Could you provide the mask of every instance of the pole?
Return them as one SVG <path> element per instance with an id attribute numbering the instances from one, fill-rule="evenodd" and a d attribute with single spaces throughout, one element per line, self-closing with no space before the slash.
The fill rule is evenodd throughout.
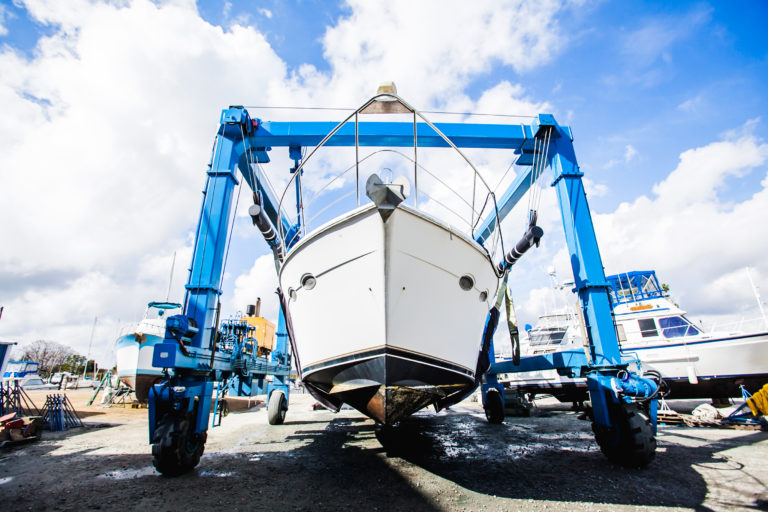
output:
<path id="1" fill-rule="evenodd" d="M 766 328 L 768 328 L 768 320 L 763 306 L 763 302 L 760 296 L 758 287 L 755 284 L 751 276 L 750 269 L 749 267 L 746 267 L 746 271 L 754 294 L 757 301 L 760 312 Z"/>
<path id="2" fill-rule="evenodd" d="M 97 323 L 98 317 L 96 316 L 93 323 L 90 338 L 89 345 L 84 366 L 83 377 L 83 379 L 85 379 L 87 370 L 87 365 L 92 345 L 95 329 Z"/>
<path id="3" fill-rule="evenodd" d="M 170 274 L 168 290 L 166 298 L 166 302 L 168 302 L 170 296 L 173 279 L 173 275 L 175 266 L 176 255 L 176 251 L 174 251 L 173 256 Z"/>

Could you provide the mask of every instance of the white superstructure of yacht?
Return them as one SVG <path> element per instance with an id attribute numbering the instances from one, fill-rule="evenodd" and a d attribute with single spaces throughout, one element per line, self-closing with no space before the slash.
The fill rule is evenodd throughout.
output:
<path id="1" fill-rule="evenodd" d="M 654 271 L 635 271 L 608 277 L 617 334 L 623 356 L 627 359 L 640 361 L 643 371 L 658 371 L 671 390 L 670 398 L 726 398 L 740 395 L 739 386 L 758 389 L 768 381 L 768 327 L 750 332 L 736 329 L 707 331 L 688 320 L 685 313 L 660 286 Z M 583 350 L 584 328 L 577 307 L 566 307 L 554 314 L 542 316 L 536 326 L 528 331 L 529 344 L 528 355 L 575 350 Z M 507 374 L 503 379 L 506 387 L 512 391 L 535 394 L 547 393 L 569 401 L 580 401 L 586 398 L 586 382 L 582 379 L 559 375 L 554 371 Z"/>

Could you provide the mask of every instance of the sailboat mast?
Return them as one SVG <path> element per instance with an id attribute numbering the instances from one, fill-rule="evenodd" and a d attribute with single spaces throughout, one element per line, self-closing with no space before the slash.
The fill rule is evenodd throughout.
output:
<path id="1" fill-rule="evenodd" d="M 176 255 L 176 251 L 174 251 L 173 256 L 171 269 L 170 273 L 168 289 L 166 298 L 166 302 L 170 301 L 169 300 L 172 286 L 174 269 L 175 267 Z"/>
<path id="2" fill-rule="evenodd" d="M 768 328 L 768 319 L 766 315 L 761 297 L 759 293 L 759 290 L 753 281 L 749 267 L 746 267 L 746 271 L 755 297 L 757 301 L 760 312 L 766 328 Z"/>
<path id="3" fill-rule="evenodd" d="M 98 318 L 99 317 L 95 316 L 91 331 L 89 345 L 84 366 L 83 379 L 85 379 L 87 370 L 87 365 L 90 355 L 95 329 L 97 322 Z"/>

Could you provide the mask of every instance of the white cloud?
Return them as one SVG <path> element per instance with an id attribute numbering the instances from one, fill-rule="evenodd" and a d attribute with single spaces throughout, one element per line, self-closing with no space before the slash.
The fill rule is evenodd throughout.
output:
<path id="1" fill-rule="evenodd" d="M 713 9 L 706 5 L 698 5 L 681 14 L 661 15 L 639 20 L 638 27 L 623 34 L 618 49 L 624 57 L 624 62 L 621 70 L 602 79 L 606 84 L 613 87 L 625 87 L 629 84 L 637 84 L 644 87 L 652 87 L 667 79 L 675 72 L 674 63 L 675 45 L 689 38 L 698 30 L 711 22 Z"/>
<path id="2" fill-rule="evenodd" d="M 34 20 L 52 27 L 53 35 L 40 39 L 30 58 L 6 46 L 0 49 L 0 100 L 4 114 L 0 120 L 0 219 L 0 302 L 7 307 L 0 326 L 0 335 L 28 342 L 42 337 L 69 344 L 85 353 L 93 317 L 99 315 L 98 333 L 106 360 L 120 322 L 137 321 L 147 301 L 165 297 L 171 254 L 179 250 L 172 297 L 181 300 L 206 167 L 220 109 L 230 104 L 315 105 L 350 105 L 368 96 L 382 79 L 395 79 L 402 94 L 417 106 L 529 114 L 549 106 L 524 97 L 522 87 L 503 81 L 472 99 L 464 89 L 476 77 L 500 63 L 521 73 L 549 61 L 565 41 L 555 17 L 562 8 L 560 2 L 488 2 L 470 6 L 460 1 L 449 7 L 442 2 L 380 4 L 350 1 L 349 15 L 327 29 L 323 40 L 330 71 L 322 72 L 308 63 L 291 72 L 258 30 L 235 22 L 223 30 L 202 20 L 193 0 L 119 2 L 28 0 L 23 5 Z M 265 314 L 276 315 L 271 256 L 258 258 L 251 269 L 236 279 L 230 307 L 241 308 L 261 293 Z M 508 164 L 498 156 L 482 162 L 491 177 L 499 176 Z M 328 113 L 279 113 L 284 118 L 328 118 Z M 288 173 L 269 171 L 279 190 Z M 272 158 L 286 169 L 287 156 L 273 150 Z"/>
<path id="3" fill-rule="evenodd" d="M 6 5 L 0 5 L 0 36 L 4 36 L 8 34 L 8 30 L 5 24 L 6 19 L 10 16 Z"/>
<path id="4" fill-rule="evenodd" d="M 6 47 L 0 54 L 0 97 L 6 114 L 0 122 L 1 181 L 0 200 L 3 221 L 0 231 L 4 243 L 0 249 L 0 299 L 7 308 L 1 326 L 4 334 L 27 342 L 44 336 L 86 350 L 89 323 L 94 315 L 137 321 L 145 302 L 165 295 L 172 252 L 188 246 L 188 230 L 196 224 L 205 169 L 220 107 L 268 93 L 285 79 L 285 66 L 258 32 L 240 26 L 225 32 L 202 21 L 191 3 L 154 4 L 143 0 L 120 8 L 99 3 L 64 6 L 58 2 L 34 1 L 26 6 L 39 21 L 62 27 L 50 37 L 41 40 L 30 61 Z M 177 266 L 183 272 L 191 255 L 187 253 Z M 174 286 L 179 294 L 186 276 L 179 276 Z"/>
<path id="5" fill-rule="evenodd" d="M 765 173 L 768 160 L 768 144 L 748 133 L 742 133 L 738 139 L 717 141 L 682 153 L 677 167 L 663 180 L 654 186 L 652 196 L 641 196 L 630 203 L 623 203 L 611 214 L 593 215 L 604 261 L 608 273 L 654 268 L 661 281 L 671 284 L 673 294 L 680 298 L 682 307 L 703 315 L 714 315 L 751 307 L 749 286 L 743 268 L 751 265 L 764 287 L 768 266 L 764 256 L 768 250 L 768 239 L 763 219 L 768 218 L 768 175 L 750 197 L 738 203 L 721 198 L 728 177 L 742 177 L 751 172 Z"/>
<path id="6" fill-rule="evenodd" d="M 420 105 L 442 105 L 454 95 L 460 94 L 470 77 L 489 71 L 494 63 L 500 63 L 522 72 L 546 63 L 556 54 L 564 43 L 564 34 L 560 34 L 556 15 L 562 7 L 559 2 L 457 2 L 450 5 L 438 0 L 415 2 L 400 0 L 389 2 L 368 2 L 361 0 L 348 0 L 352 13 L 326 32 L 324 39 L 326 57 L 336 72 L 331 87 L 349 91 L 349 98 L 364 98 L 381 80 L 394 80 L 402 93 L 414 103 Z"/>
<path id="7" fill-rule="evenodd" d="M 609 169 L 623 163 L 625 164 L 631 162 L 638 154 L 637 150 L 630 144 L 627 144 L 624 149 L 624 153 L 622 159 L 612 159 L 602 166 L 605 169 Z"/>
<path id="8" fill-rule="evenodd" d="M 264 8 L 260 8 L 259 7 L 258 12 L 267 18 L 270 19 L 273 17 L 273 12 L 268 9 Z"/>
<path id="9" fill-rule="evenodd" d="M 635 158 L 634 157 L 638 154 L 636 149 L 631 145 L 630 146 L 629 144 L 625 146 L 624 160 L 627 164 L 628 163 Z"/>
<path id="10" fill-rule="evenodd" d="M 239 276 L 235 281 L 235 287 L 229 310 L 232 313 L 245 311 L 248 305 L 256 303 L 257 298 L 261 298 L 261 316 L 276 321 L 279 308 L 279 301 L 275 292 L 278 287 L 278 281 L 275 271 L 273 256 L 269 254 L 258 257 L 249 271 Z"/>
<path id="11" fill-rule="evenodd" d="M 660 60 L 670 63 L 671 59 L 669 52 L 672 45 L 678 41 L 686 38 L 700 26 L 709 22 L 712 15 L 712 8 L 705 6 L 698 6 L 681 16 L 662 16 L 645 20 L 639 28 L 628 33 L 624 38 L 621 48 L 622 52 L 630 58 L 633 66 L 641 68 L 652 65 L 655 61 Z"/>
<path id="12" fill-rule="evenodd" d="M 763 295 L 768 294 L 768 264 L 764 256 L 768 250 L 768 238 L 763 219 L 768 218 L 768 143 L 752 135 L 757 120 L 749 120 L 740 128 L 723 133 L 721 140 L 682 152 L 677 167 L 653 187 L 652 193 L 621 204 L 611 213 L 592 213 L 603 264 L 608 275 L 633 270 L 656 270 L 660 281 L 669 284 L 674 298 L 694 321 L 704 320 L 704 328 L 761 329 L 760 315 L 745 269 L 750 266 L 753 279 Z M 521 323 L 535 323 L 538 316 L 553 309 L 547 289 L 541 286 L 549 266 L 555 266 L 560 281 L 572 280 L 570 258 L 558 219 L 550 215 L 541 248 L 530 251 L 513 271 L 511 280 Z M 739 201 L 724 199 L 729 179 L 753 177 L 749 173 L 757 173 L 763 178 L 751 196 Z M 559 206 L 551 199 L 539 212 L 546 216 L 549 208 L 559 214 Z M 594 195 L 594 186 L 584 179 L 589 198 Z M 514 239 L 514 228 L 505 239 Z"/>
<path id="13" fill-rule="evenodd" d="M 678 105 L 677 109 L 681 111 L 690 113 L 698 111 L 702 105 L 704 101 L 703 95 L 700 94 L 696 96 L 688 99 L 684 101 Z"/>

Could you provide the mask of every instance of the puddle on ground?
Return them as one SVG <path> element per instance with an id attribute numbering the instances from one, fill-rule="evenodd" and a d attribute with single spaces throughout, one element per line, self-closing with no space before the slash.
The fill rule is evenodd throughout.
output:
<path id="1" fill-rule="evenodd" d="M 535 442 L 522 445 L 515 445 L 507 447 L 506 452 L 506 457 L 512 460 L 528 457 L 534 457 L 543 452 L 555 450 L 559 452 L 588 453 L 594 451 L 587 445 L 583 446 L 565 445 L 560 444 L 556 445 L 549 443 L 542 443 Z"/>
<path id="2" fill-rule="evenodd" d="M 13 480 L 13 476 L 9 477 L 0 478 L 0 485 L 2 485 L 8 483 Z"/>
<path id="3" fill-rule="evenodd" d="M 125 480 L 134 479 L 157 474 L 153 466 L 148 466 L 148 467 L 137 469 L 126 469 L 114 470 L 97 476 L 97 478 L 104 478 L 118 480 Z"/>
<path id="4" fill-rule="evenodd" d="M 217 471 L 205 470 L 199 472 L 199 476 L 208 477 L 213 476 L 211 477 L 216 477 L 223 478 L 228 477 L 235 476 L 236 472 L 227 472 Z"/>

